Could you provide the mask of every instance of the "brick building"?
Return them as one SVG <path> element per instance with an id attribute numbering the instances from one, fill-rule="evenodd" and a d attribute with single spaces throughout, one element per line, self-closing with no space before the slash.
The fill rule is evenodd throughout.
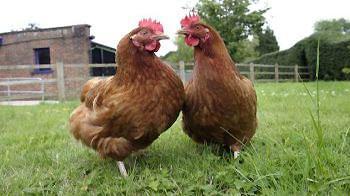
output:
<path id="1" fill-rule="evenodd" d="M 90 35 L 90 25 L 75 25 L 73 26 L 69 26 L 31 30 L 17 31 L 4 33 L 0 33 L 0 65 L 18 65 L 41 64 L 54 64 L 58 63 L 69 64 L 80 64 L 111 63 L 115 63 L 115 49 L 92 41 L 94 37 Z M 110 69 L 99 69 L 91 70 L 91 75 L 108 75 L 112 74 Z M 32 74 L 41 74 L 50 73 L 50 70 L 41 69 L 33 70 Z"/>
<path id="2" fill-rule="evenodd" d="M 94 37 L 90 35 L 90 25 L 82 24 L 84 25 L 78 25 L 40 29 L 33 29 L 20 31 L 16 31 L 4 33 L 0 33 L 0 79 L 18 77 L 34 77 L 48 79 L 57 77 L 54 68 L 40 66 L 44 64 L 57 64 L 72 65 L 65 68 L 65 80 L 71 78 L 94 76 L 103 76 L 115 74 L 115 68 L 111 67 L 98 67 L 90 68 L 88 64 L 108 64 L 115 63 L 115 49 L 93 41 Z M 11 69 L 12 66 L 16 68 L 16 65 L 33 65 L 31 69 Z M 81 83 L 74 84 L 73 82 L 68 83 L 66 81 L 68 88 L 81 88 Z M 58 88 L 53 84 L 47 86 L 48 91 L 55 93 Z M 75 68 L 74 65 L 84 65 Z M 1 69 L 1 67 L 7 67 L 10 69 Z"/>

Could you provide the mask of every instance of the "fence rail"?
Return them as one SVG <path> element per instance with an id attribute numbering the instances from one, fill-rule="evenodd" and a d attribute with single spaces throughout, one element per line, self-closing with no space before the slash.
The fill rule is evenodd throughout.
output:
<path id="1" fill-rule="evenodd" d="M 53 96 L 57 98 L 61 101 L 66 100 L 71 93 L 75 97 L 77 97 L 77 93 L 79 93 L 82 85 L 88 80 L 92 78 L 88 71 L 78 76 L 68 76 L 71 69 L 82 69 L 89 70 L 90 68 L 103 67 L 115 67 L 115 64 L 70 64 L 56 63 L 58 64 L 43 65 L 37 66 L 39 65 L 10 65 L 0 66 L 0 73 L 9 72 L 14 72 L 26 70 L 32 70 L 40 68 L 48 68 L 52 69 L 53 73 L 50 77 L 46 77 L 37 79 L 19 78 L 18 77 L 9 79 L 0 75 L 0 100 L 9 100 L 31 98 L 37 98 L 41 96 L 43 100 L 45 96 Z M 279 64 L 272 65 L 250 64 L 236 64 L 241 73 L 254 82 L 272 82 L 293 81 L 298 82 L 300 77 L 308 81 L 309 77 L 308 67 L 304 67 L 296 65 L 291 66 L 287 65 L 277 65 Z M 186 63 L 181 61 L 181 62 L 175 64 L 167 63 L 173 67 L 184 82 L 188 81 L 191 77 L 194 64 L 192 63 Z M 40 90 L 25 90 L 27 89 L 12 90 L 11 87 L 21 85 L 37 85 L 39 84 L 42 86 Z M 66 83 L 79 82 L 79 88 L 70 88 Z M 51 92 L 44 87 L 50 84 L 55 84 L 55 92 Z M 25 96 L 22 94 L 31 94 L 31 96 Z"/>
<path id="2" fill-rule="evenodd" d="M 2 95 L 2 99 L 5 99 L 9 101 L 15 97 L 29 97 L 27 96 L 33 97 L 33 96 L 37 97 L 41 97 L 42 100 L 44 100 L 45 90 L 45 81 L 41 78 L 27 78 L 21 77 L 23 78 L 19 78 L 13 77 L 15 78 L 0 78 L 0 86 L 4 86 L 6 90 L 0 90 L 0 95 Z M 38 90 L 23 90 L 11 89 L 12 86 L 19 85 L 23 85 L 26 84 L 40 84 L 40 89 Z"/>
<path id="3" fill-rule="evenodd" d="M 304 66 L 293 65 L 293 66 L 274 64 L 276 65 L 254 64 L 238 64 L 236 65 L 240 71 L 240 73 L 248 78 L 255 83 L 256 81 L 263 82 L 272 82 L 293 81 L 298 82 L 300 76 L 304 80 L 310 80 L 308 69 L 308 67 Z M 192 73 L 192 69 L 185 69 L 185 67 L 193 67 L 194 65 L 193 63 L 189 63 L 179 62 L 178 65 L 180 71 L 178 72 L 183 81 L 187 81 L 191 77 Z M 171 66 L 176 66 L 176 63 Z"/>

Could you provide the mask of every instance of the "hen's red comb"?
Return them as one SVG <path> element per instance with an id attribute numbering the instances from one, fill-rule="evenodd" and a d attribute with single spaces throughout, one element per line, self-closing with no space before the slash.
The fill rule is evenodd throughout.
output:
<path id="1" fill-rule="evenodd" d="M 181 27 L 188 27 L 193 23 L 199 22 L 200 21 L 200 17 L 196 14 L 194 12 L 191 16 L 191 12 L 189 15 L 184 17 L 181 21 L 181 23 L 180 21 Z"/>
<path id="2" fill-rule="evenodd" d="M 143 27 L 148 28 L 153 30 L 155 34 L 160 34 L 164 32 L 163 29 L 163 28 L 162 24 L 161 24 L 155 20 L 151 21 L 153 20 L 149 18 L 150 19 L 143 19 L 140 21 L 139 22 L 139 27 Z"/>

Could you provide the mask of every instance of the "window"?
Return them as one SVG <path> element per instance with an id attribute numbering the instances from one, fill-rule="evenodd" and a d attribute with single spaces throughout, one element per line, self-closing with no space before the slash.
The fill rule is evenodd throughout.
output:
<path id="1" fill-rule="evenodd" d="M 35 49 L 34 50 L 34 62 L 36 65 L 49 64 L 50 64 L 50 48 L 37 48 Z M 33 74 L 43 74 L 52 73 L 52 69 L 50 68 L 40 68 L 40 66 L 37 67 L 39 68 L 34 69 Z"/>

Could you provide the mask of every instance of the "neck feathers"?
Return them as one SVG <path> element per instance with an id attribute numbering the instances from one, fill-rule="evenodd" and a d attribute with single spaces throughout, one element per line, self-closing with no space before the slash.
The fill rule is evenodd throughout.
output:
<path id="1" fill-rule="evenodd" d="M 238 74 L 239 72 L 235 65 L 234 61 L 232 60 L 226 47 L 223 40 L 217 31 L 211 27 L 207 25 L 204 25 L 209 29 L 210 35 L 209 39 L 204 43 L 199 44 L 201 45 L 196 46 L 194 52 L 196 64 L 198 64 L 198 66 L 202 66 L 201 63 L 204 66 L 210 66 L 210 69 L 221 69 L 225 70 L 229 69 L 234 70 L 234 73 Z M 206 61 L 206 63 L 202 62 Z"/>
<path id="2" fill-rule="evenodd" d="M 117 58 L 118 68 L 117 73 L 115 78 L 117 82 L 126 83 L 131 83 L 137 81 L 144 81 L 148 78 L 151 78 L 155 76 L 158 68 L 163 64 L 158 57 L 154 53 L 146 51 L 142 51 L 135 47 L 129 37 L 134 34 L 137 29 L 128 34 L 123 38 L 121 40 L 118 45 L 117 50 Z"/>
<path id="3" fill-rule="evenodd" d="M 217 58 L 219 57 L 230 58 L 230 56 L 224 43 L 224 42 L 219 34 L 216 30 L 211 27 L 207 25 L 204 26 L 209 29 L 210 35 L 209 39 L 204 43 L 201 43 L 199 46 L 195 47 L 195 53 L 203 53 L 203 55 L 204 55 L 211 58 Z"/>
<path id="4" fill-rule="evenodd" d="M 135 47 L 130 39 L 130 36 L 137 32 L 139 28 L 137 28 L 122 38 L 118 45 L 117 50 L 117 55 L 116 55 L 118 66 L 118 71 L 128 70 L 130 69 L 135 70 L 142 69 L 153 63 L 157 58 L 154 53 L 153 53 L 146 51 L 142 51 Z"/>

